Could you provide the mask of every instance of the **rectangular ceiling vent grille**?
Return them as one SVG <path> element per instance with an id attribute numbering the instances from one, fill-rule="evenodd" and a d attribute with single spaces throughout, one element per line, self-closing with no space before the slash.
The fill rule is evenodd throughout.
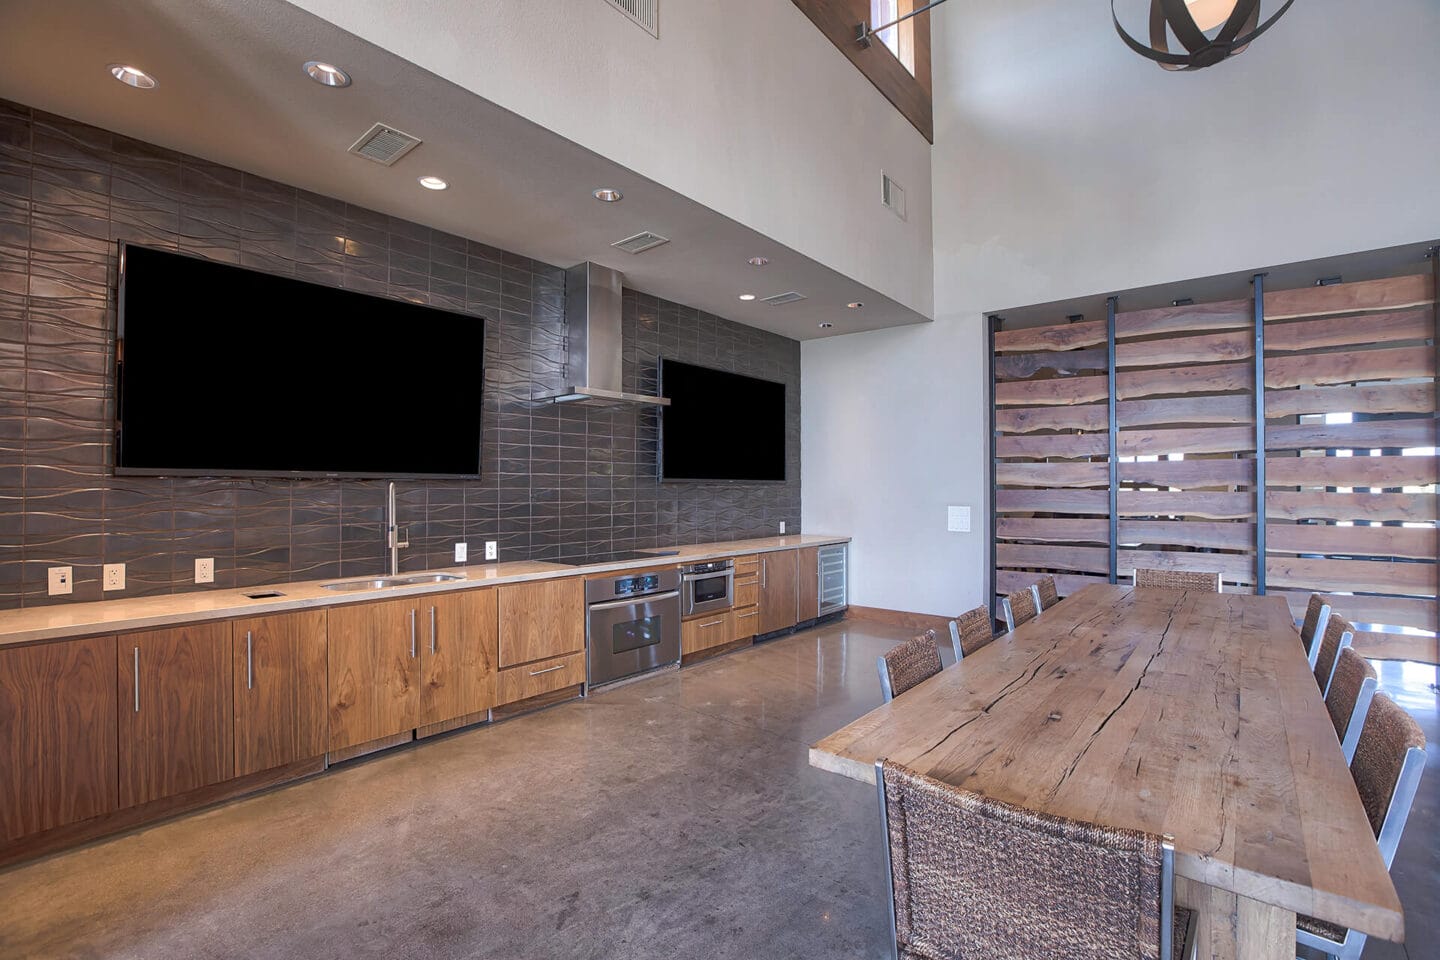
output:
<path id="1" fill-rule="evenodd" d="M 669 242 L 669 239 L 652 232 L 646 231 L 611 244 L 616 248 L 632 254 L 637 254 Z"/>
<path id="2" fill-rule="evenodd" d="M 882 191 L 881 196 L 882 204 L 891 210 L 902 220 L 906 219 L 905 191 L 903 187 L 882 171 Z"/>
<path id="3" fill-rule="evenodd" d="M 376 123 L 349 148 L 349 152 L 386 166 L 392 165 L 422 142 L 420 139 L 382 123 Z"/>
<path id="4" fill-rule="evenodd" d="M 806 295 L 792 291 L 763 298 L 761 302 L 773 306 L 777 306 L 791 303 L 806 299 Z"/>
<path id="5" fill-rule="evenodd" d="M 643 28 L 654 37 L 658 38 L 658 10 L 659 0 L 604 0 L 611 6 L 622 13 L 631 20 Z"/>

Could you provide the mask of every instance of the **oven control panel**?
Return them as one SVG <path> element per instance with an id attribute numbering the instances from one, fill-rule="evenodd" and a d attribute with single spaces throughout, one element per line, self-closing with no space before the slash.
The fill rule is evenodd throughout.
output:
<path id="1" fill-rule="evenodd" d="M 619 578 L 614 581 L 614 592 L 616 596 L 629 596 L 657 592 L 660 588 L 660 579 L 658 574 L 653 573 L 642 575 Z"/>

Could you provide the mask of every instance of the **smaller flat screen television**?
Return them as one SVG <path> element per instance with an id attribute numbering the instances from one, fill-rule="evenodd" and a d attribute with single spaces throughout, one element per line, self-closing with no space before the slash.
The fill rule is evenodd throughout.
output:
<path id="1" fill-rule="evenodd" d="M 480 475 L 484 330 L 481 318 L 135 245 L 122 245 L 116 353 L 116 474 L 149 475 L 340 477 L 472 477 Z"/>
<path id="2" fill-rule="evenodd" d="M 662 481 L 710 481 L 777 482 L 786 480 L 786 386 L 780 383 L 671 360 L 660 361 L 660 393 L 672 403 L 662 408 L 660 439 L 660 474 Z"/>

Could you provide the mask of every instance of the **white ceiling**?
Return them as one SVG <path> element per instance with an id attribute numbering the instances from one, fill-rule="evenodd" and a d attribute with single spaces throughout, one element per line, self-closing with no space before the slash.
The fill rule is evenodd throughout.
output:
<path id="1" fill-rule="evenodd" d="M 0 34 L 8 40 L 0 66 L 1 97 L 562 266 L 589 259 L 622 271 L 633 288 L 798 340 L 924 322 L 927 318 L 800 254 L 281 0 L 9 0 L 0 6 Z M 389 169 L 349 154 L 346 148 L 378 120 L 422 138 L 422 145 Z M 300 69 L 308 58 L 335 62 L 355 77 L 350 88 L 329 89 L 312 82 Z M 136 65 L 158 78 L 157 88 L 141 92 L 114 81 L 105 66 L 116 62 Z M 649 229 L 673 242 L 636 256 L 614 250 L 610 243 Z M 742 292 L 763 297 L 794 289 L 809 299 L 781 307 L 737 301 Z M 612 205 L 595 201 L 590 192 L 600 186 L 621 188 L 626 198 Z M 431 174 L 447 179 L 449 190 L 424 191 L 415 178 Z M 745 263 L 757 254 L 772 261 L 761 269 Z M 864 301 L 864 309 L 846 309 L 850 301 Z"/>

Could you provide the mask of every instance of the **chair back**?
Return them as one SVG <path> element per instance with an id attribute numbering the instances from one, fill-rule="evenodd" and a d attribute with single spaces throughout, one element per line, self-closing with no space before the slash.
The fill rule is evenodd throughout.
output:
<path id="1" fill-rule="evenodd" d="M 1300 637 L 1313 671 L 1318 651 L 1317 638 L 1323 636 L 1331 613 L 1331 608 L 1319 594 L 1312 594 L 1308 602 L 1305 616 L 1300 628 Z"/>
<path id="2" fill-rule="evenodd" d="M 1378 682 L 1378 676 L 1373 667 L 1350 646 L 1340 651 L 1326 698 L 1326 703 L 1347 763 L 1351 761 Z"/>
<path id="3" fill-rule="evenodd" d="M 876 782 L 888 859 L 892 917 L 898 957 L 994 957 L 1083 960 L 1120 957 L 1167 959 L 1173 940 L 1173 846 L 1158 836 L 1042 814 L 953 787 L 882 759 L 876 763 Z"/>
<path id="4" fill-rule="evenodd" d="M 1373 698 L 1360 736 L 1351 766 L 1352 775 L 1376 836 L 1386 867 L 1390 866 L 1410 811 L 1426 760 L 1426 738 L 1416 721 L 1388 696 L 1382 693 Z"/>
<path id="5" fill-rule="evenodd" d="M 1042 612 L 1056 605 L 1060 600 L 1055 580 L 1052 575 L 1045 575 L 1034 584 L 1038 608 Z"/>
<path id="6" fill-rule="evenodd" d="M 1002 600 L 1002 607 L 1007 630 L 1012 632 L 1019 626 L 1035 618 L 1038 612 L 1036 604 L 1035 592 L 1029 586 L 1011 593 Z"/>
<path id="7" fill-rule="evenodd" d="M 1350 646 L 1353 638 L 1353 629 L 1350 623 L 1341 617 L 1332 615 L 1329 619 L 1324 633 L 1317 647 L 1313 670 L 1314 676 L 1323 696 L 1327 694 L 1338 659 L 1341 650 Z"/>
<path id="8" fill-rule="evenodd" d="M 966 656 L 972 654 L 992 642 L 994 636 L 992 616 L 989 609 L 982 605 L 963 614 L 956 620 L 950 621 L 951 638 L 956 661 L 960 661 Z"/>
<path id="9" fill-rule="evenodd" d="M 884 702 L 888 702 L 919 683 L 941 671 L 942 664 L 936 643 L 936 631 L 932 629 L 897 645 L 878 658 L 877 665 Z"/>
<path id="10" fill-rule="evenodd" d="M 1221 592 L 1221 574 L 1217 572 L 1185 571 L 1178 570 L 1137 568 L 1134 572 L 1134 586 L 1139 587 L 1197 590 L 1217 593 Z"/>

